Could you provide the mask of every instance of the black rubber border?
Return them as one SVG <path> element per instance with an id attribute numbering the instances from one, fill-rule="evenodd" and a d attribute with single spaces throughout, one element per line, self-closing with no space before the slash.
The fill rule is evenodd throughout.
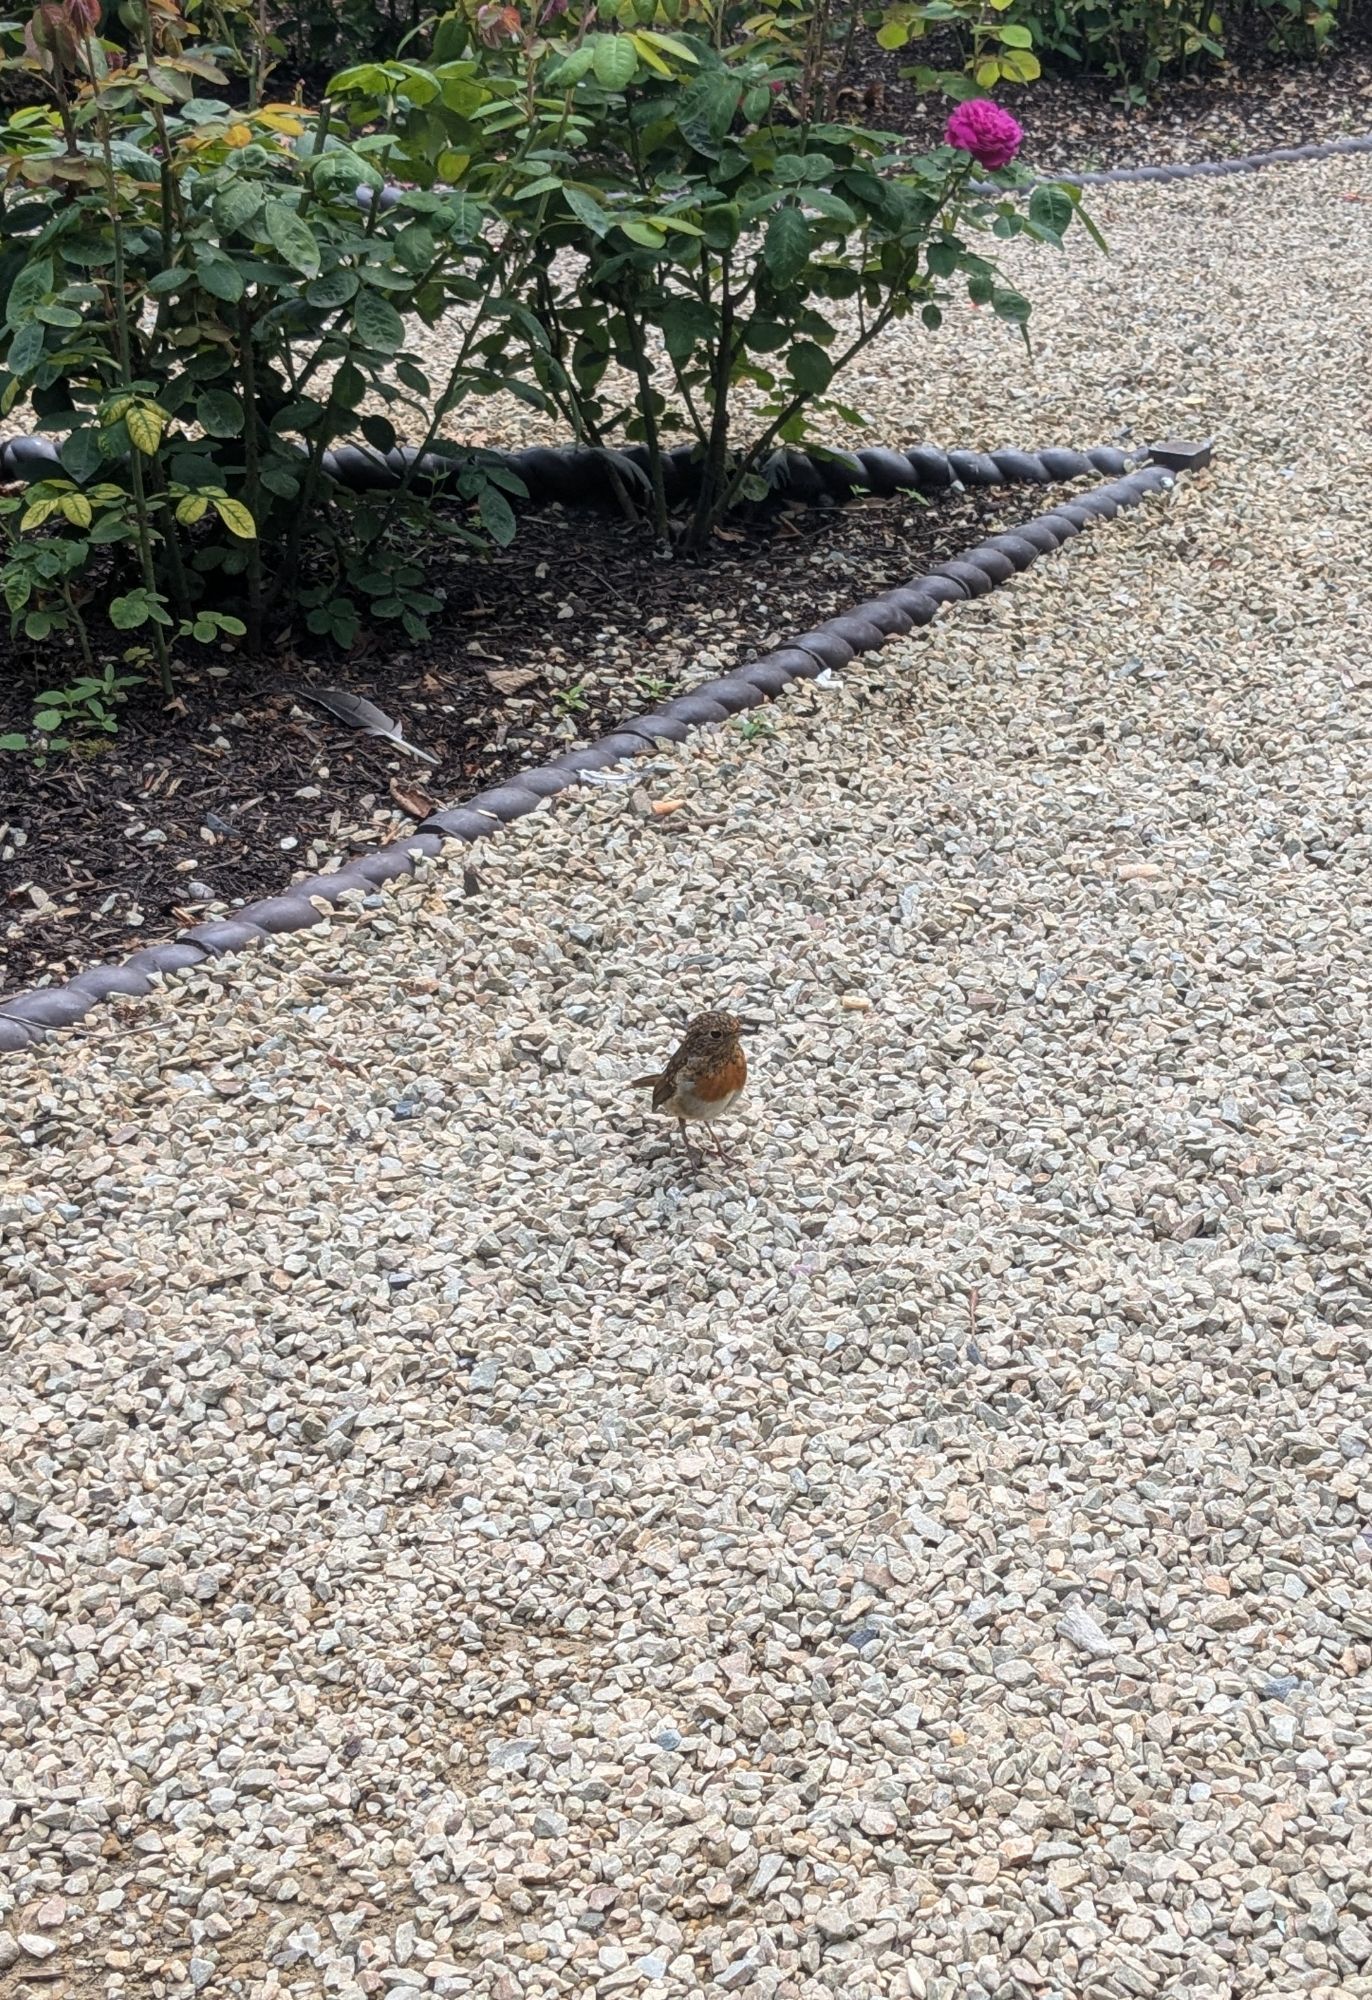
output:
<path id="1" fill-rule="evenodd" d="M 1208 461 L 1208 447 L 1158 446 L 1159 455 L 946 563 L 799 636 L 790 644 L 622 723 L 610 735 L 429 816 L 411 836 L 356 857 L 336 872 L 305 877 L 281 893 L 189 929 L 172 940 L 137 951 L 121 963 L 96 964 L 60 986 L 36 988 L 0 1001 L 0 1052 L 30 1049 L 55 1029 L 72 1025 L 112 995 L 148 995 L 159 977 L 186 970 L 279 935 L 327 923 L 334 908 L 417 871 L 440 854 L 447 841 L 474 843 L 577 784 L 583 775 L 652 752 L 662 740 L 682 742 L 691 731 L 776 698 L 795 680 L 810 680 L 935 619 L 942 605 L 984 595 L 1099 520 L 1108 520 L 1175 484 L 1169 463 Z"/>
<path id="2" fill-rule="evenodd" d="M 980 489 L 1017 484 L 1048 485 L 1097 473 L 1121 474 L 1142 455 L 1103 445 L 1080 450 L 1052 446 L 1036 453 L 1004 448 L 987 452 L 958 451 L 923 445 L 904 450 L 874 448 L 816 453 L 785 451 L 777 487 L 787 498 L 806 505 L 841 504 L 862 493 L 883 499 L 905 491 L 931 497 L 955 486 Z M 644 447 L 634 444 L 612 453 L 577 447 L 531 447 L 511 452 L 473 451 L 466 460 L 399 445 L 387 454 L 350 441 L 321 453 L 324 474 L 353 491 L 392 491 L 408 480 L 423 492 L 443 491 L 455 484 L 471 461 L 503 466 L 524 482 L 530 506 L 564 505 L 601 508 L 615 505 L 614 469 L 628 463 L 647 479 L 649 461 Z M 0 444 L 0 479 L 30 482 L 63 472 L 57 444 L 43 436 L 21 435 Z M 699 483 L 700 461 L 694 443 L 669 449 L 663 463 L 666 500 L 672 507 L 692 499 Z"/>
<path id="3" fill-rule="evenodd" d="M 1027 190 L 1044 185 L 1068 185 L 1086 187 L 1181 181 L 1260 171 L 1271 166 L 1372 153 L 1372 133 L 1206 161 L 1152 166 L 1124 167 L 1094 171 L 1068 171 L 1038 175 L 1020 185 Z M 1016 193 L 991 183 L 974 183 L 977 192 L 997 194 Z"/>

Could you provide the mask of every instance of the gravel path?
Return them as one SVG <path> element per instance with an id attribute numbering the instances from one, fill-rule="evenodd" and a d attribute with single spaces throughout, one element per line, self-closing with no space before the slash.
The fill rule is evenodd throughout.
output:
<path id="1" fill-rule="evenodd" d="M 381 905 L 6 1062 L 4 1511 L 0 1986 L 78 2000 L 720 1995 L 936 2000 L 1372 1995 L 1372 1459 L 1369 1455 L 1369 526 L 1366 337 L 1372 318 L 1372 162 L 1117 194 L 1095 205 L 1115 250 L 1024 273 L 1042 300 L 1033 369 L 984 314 L 886 348 L 861 389 L 887 429 L 996 443 L 1213 428 L 1222 454 L 1210 472 L 849 673 L 534 819 Z M 690 1173 L 624 1092 L 693 1006 L 732 995 L 764 1021 L 735 1168 Z"/>

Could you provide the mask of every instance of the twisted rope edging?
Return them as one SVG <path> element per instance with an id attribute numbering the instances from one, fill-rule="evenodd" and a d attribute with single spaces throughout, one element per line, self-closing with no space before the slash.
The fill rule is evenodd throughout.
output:
<path id="1" fill-rule="evenodd" d="M 653 751 L 662 741 L 683 742 L 692 731 L 779 696 L 795 680 L 812 679 L 933 621 L 942 605 L 984 595 L 1094 523 L 1114 516 L 1175 484 L 1173 466 L 1207 462 L 1208 447 L 1162 446 L 1150 461 L 944 563 L 927 573 L 802 634 L 789 645 L 628 720 L 596 743 L 577 749 L 425 819 L 412 836 L 357 857 L 336 872 L 305 877 L 280 895 L 252 903 L 227 917 L 198 925 L 172 940 L 137 951 L 121 963 L 98 964 L 59 986 L 31 990 L 0 1002 L 0 1052 L 32 1048 L 54 1029 L 73 1024 L 111 995 L 148 995 L 159 977 L 189 969 L 276 936 L 327 922 L 334 908 L 417 871 L 440 854 L 446 841 L 475 843 L 578 783 L 583 775 Z"/>
<path id="2" fill-rule="evenodd" d="M 932 496 L 957 486 L 980 489 L 1013 484 L 1047 485 L 1100 472 L 1119 475 L 1147 454 L 1104 445 L 1081 450 L 1053 447 L 1034 453 L 1001 448 L 992 452 L 950 451 L 922 444 L 905 451 L 878 448 L 812 453 L 789 450 L 778 454 L 776 487 L 803 504 L 847 501 L 860 492 L 884 499 L 902 491 Z M 531 505 L 610 506 L 615 501 L 614 470 L 629 465 L 647 482 L 649 462 L 645 447 L 635 444 L 613 452 L 576 447 L 532 447 L 510 452 L 476 450 L 457 457 L 398 446 L 386 454 L 351 442 L 323 451 L 320 466 L 326 476 L 355 491 L 392 491 L 408 480 L 426 491 L 444 491 L 455 486 L 470 461 L 506 468 L 523 482 Z M 63 472 L 58 446 L 42 436 L 19 436 L 0 444 L 0 478 L 30 482 Z M 695 445 L 683 443 L 665 454 L 663 468 L 667 503 L 673 506 L 693 498 L 701 474 Z"/>
<path id="3" fill-rule="evenodd" d="M 1372 134 L 1365 134 L 1207 161 L 1086 171 L 1067 171 L 1038 175 L 1022 185 L 1027 191 L 1040 185 L 1065 184 L 1080 187 L 1179 181 L 1259 171 L 1272 166 L 1360 154 L 1372 153 Z M 992 183 L 980 182 L 972 184 L 976 191 L 985 195 L 1006 192 Z"/>
<path id="4" fill-rule="evenodd" d="M 1214 160 L 1147 167 L 1126 167 L 1093 171 L 1067 170 L 1039 175 L 1019 185 L 1027 192 L 1038 185 L 1063 184 L 1086 186 L 1180 180 L 1256 171 L 1276 165 L 1372 152 L 1372 133 L 1269 150 Z M 406 190 L 389 182 L 379 190 L 377 198 L 383 210 L 392 208 L 403 199 Z M 973 191 L 994 196 L 1018 191 L 987 182 L 972 182 Z M 373 198 L 371 189 L 357 188 L 358 205 L 368 208 Z"/>

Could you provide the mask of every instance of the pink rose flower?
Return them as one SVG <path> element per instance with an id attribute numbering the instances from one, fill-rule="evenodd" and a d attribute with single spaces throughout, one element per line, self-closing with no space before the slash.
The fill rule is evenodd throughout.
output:
<path id="1" fill-rule="evenodd" d="M 958 104 L 949 116 L 945 134 L 947 143 L 970 154 L 986 169 L 995 170 L 1008 165 L 1019 151 L 1024 135 L 1021 127 L 1013 117 L 992 101 L 975 99 Z"/>

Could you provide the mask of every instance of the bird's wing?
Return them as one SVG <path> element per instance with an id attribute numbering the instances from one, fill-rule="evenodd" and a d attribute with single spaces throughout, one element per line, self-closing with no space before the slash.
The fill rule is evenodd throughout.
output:
<path id="1" fill-rule="evenodd" d="M 687 1059 L 688 1045 L 684 1040 L 677 1048 L 665 1066 L 654 1090 L 653 1107 L 657 1109 L 670 1102 L 675 1094 L 679 1075 Z"/>

